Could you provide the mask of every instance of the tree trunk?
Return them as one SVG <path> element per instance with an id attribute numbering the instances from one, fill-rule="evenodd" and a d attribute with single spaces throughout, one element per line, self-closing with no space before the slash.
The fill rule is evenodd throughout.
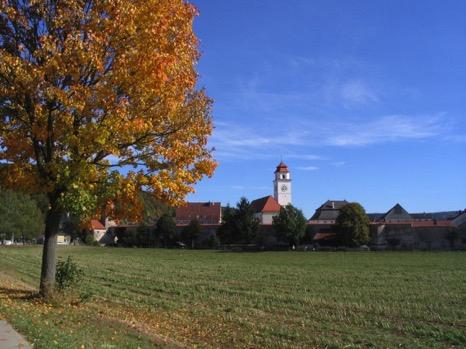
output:
<path id="1" fill-rule="evenodd" d="M 48 298 L 53 297 L 55 280 L 56 266 L 56 253 L 57 237 L 61 215 L 54 205 L 52 205 L 47 214 L 45 228 L 45 232 L 43 249 L 42 262 L 40 286 L 40 292 L 43 297 Z"/>

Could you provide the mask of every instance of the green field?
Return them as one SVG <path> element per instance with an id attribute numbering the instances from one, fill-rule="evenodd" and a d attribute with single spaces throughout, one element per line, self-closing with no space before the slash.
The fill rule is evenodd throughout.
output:
<path id="1" fill-rule="evenodd" d="M 213 251 L 71 247 L 59 247 L 59 256 L 71 255 L 85 270 L 85 280 L 79 287 L 95 294 L 91 301 L 83 305 L 76 304 L 48 305 L 34 298 L 30 286 L 37 287 L 41 252 L 39 247 L 0 248 L 0 316 L 6 318 L 38 348 L 144 348 L 148 347 L 257 348 L 367 348 L 437 348 L 466 347 L 466 252 L 411 252 L 407 253 L 335 252 L 293 252 L 225 253 Z"/>

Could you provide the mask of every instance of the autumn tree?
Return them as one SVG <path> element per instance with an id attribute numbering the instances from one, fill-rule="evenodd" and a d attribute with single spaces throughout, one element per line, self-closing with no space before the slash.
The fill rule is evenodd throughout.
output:
<path id="1" fill-rule="evenodd" d="M 56 236 L 61 215 L 66 212 L 89 218 L 104 212 L 114 218 L 124 217 L 135 220 L 140 218 L 142 203 L 139 193 L 144 189 L 159 200 L 174 205 L 180 203 L 202 177 L 212 175 L 215 165 L 206 143 L 212 130 L 210 100 L 203 91 L 196 88 L 197 77 L 196 64 L 199 56 L 198 41 L 193 31 L 193 20 L 197 13 L 195 8 L 184 0 L 50 0 L 36 1 L 1 0 L 0 5 L 0 161 L 8 164 L 1 179 L 3 185 L 17 188 L 32 193 L 44 193 L 48 199 L 40 289 L 45 297 L 53 294 L 56 266 Z"/>
<path id="2" fill-rule="evenodd" d="M 290 204 L 289 204 L 284 207 L 281 207 L 279 214 L 273 218 L 273 225 L 274 229 L 278 236 L 288 242 L 290 246 L 296 246 L 304 235 L 306 230 L 306 219 L 302 211 Z"/>
<path id="3" fill-rule="evenodd" d="M 337 235 L 337 240 L 343 245 L 352 247 L 361 245 L 370 241 L 370 231 L 369 229 L 370 221 L 363 207 L 358 203 L 349 203 L 341 208 L 339 215 L 336 220 L 335 226 Z"/>

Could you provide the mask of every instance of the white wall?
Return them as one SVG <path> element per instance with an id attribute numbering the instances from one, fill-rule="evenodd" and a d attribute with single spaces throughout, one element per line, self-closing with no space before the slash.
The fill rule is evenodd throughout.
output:
<path id="1" fill-rule="evenodd" d="M 272 224 L 273 222 L 273 217 L 277 215 L 277 213 L 263 213 L 261 223 L 264 224 Z"/>

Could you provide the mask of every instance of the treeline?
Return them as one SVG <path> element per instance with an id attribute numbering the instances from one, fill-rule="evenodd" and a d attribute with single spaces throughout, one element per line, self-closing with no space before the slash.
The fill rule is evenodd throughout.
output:
<path id="1" fill-rule="evenodd" d="M 267 234 L 274 233 L 278 243 L 284 243 L 290 246 L 296 246 L 305 237 L 306 229 L 306 219 L 303 212 L 290 204 L 281 208 L 279 215 L 273 218 L 273 232 L 264 230 L 249 201 L 244 197 L 240 199 L 235 208 L 227 206 L 224 211 L 222 224 L 217 231 L 217 235 L 222 244 L 249 244 L 264 245 Z"/>
<path id="2" fill-rule="evenodd" d="M 138 226 L 123 226 L 115 227 L 114 231 L 118 246 L 135 247 L 163 247 L 167 248 L 180 247 L 188 247 L 193 248 L 200 247 L 197 240 L 201 236 L 202 228 L 198 220 L 194 219 L 186 226 L 181 229 L 177 229 L 176 223 L 172 214 L 165 213 L 157 220 L 155 225 L 142 224 Z M 216 240 L 203 242 L 203 247 L 215 247 Z"/>
<path id="3" fill-rule="evenodd" d="M 224 211 L 223 222 L 217 231 L 217 235 L 222 244 L 255 244 L 261 246 L 266 245 L 266 239 L 272 235 L 275 239 L 275 244 L 280 245 L 286 244 L 293 249 L 300 244 L 312 244 L 315 233 L 313 227 L 307 225 L 307 221 L 301 210 L 290 204 L 281 208 L 279 214 L 273 218 L 272 231 L 264 229 L 260 224 L 250 203 L 246 198 L 241 198 L 235 207 L 226 207 Z M 370 221 L 363 207 L 357 203 L 350 203 L 342 208 L 336 222 L 333 233 L 335 234 L 333 243 L 337 245 L 351 247 L 357 247 L 368 243 L 370 239 Z"/>
<path id="4" fill-rule="evenodd" d="M 292 247 L 304 243 L 311 243 L 315 232 L 307 224 L 302 211 L 291 205 L 281 208 L 280 212 L 273 220 L 272 229 L 262 226 L 249 201 L 242 197 L 235 207 L 226 206 L 223 210 L 222 223 L 216 231 L 205 232 L 197 220 L 193 220 L 185 227 L 177 228 L 174 217 L 175 210 L 152 197 L 149 193 L 141 192 L 144 205 L 143 220 L 138 227 L 123 221 L 114 232 L 119 245 L 145 247 L 174 247 L 178 246 L 196 248 L 200 247 L 211 248 L 221 245 L 230 245 L 235 244 L 264 246 L 272 235 L 276 243 Z M 0 240 L 33 241 L 39 238 L 43 233 L 45 216 L 49 204 L 44 195 L 30 195 L 0 188 Z M 362 206 L 356 203 L 350 203 L 342 208 L 335 226 L 335 244 L 343 246 L 358 246 L 366 243 L 370 240 L 369 227 L 369 220 Z M 63 219 L 59 230 L 71 237 L 71 241 L 77 241 L 89 244 L 97 244 L 89 227 L 83 227 L 81 217 L 69 216 Z"/>
<path id="5" fill-rule="evenodd" d="M 315 233 L 312 227 L 307 225 L 307 221 L 302 211 L 290 204 L 281 208 L 279 214 L 273 218 L 272 227 L 261 225 L 259 219 L 249 201 L 243 196 L 235 207 L 226 206 L 223 210 L 222 224 L 215 231 L 205 231 L 196 219 L 188 225 L 182 228 L 176 226 L 173 212 L 166 211 L 155 221 L 152 215 L 152 224 L 145 223 L 138 226 L 116 227 L 115 232 L 119 246 L 156 247 L 171 247 L 212 248 L 221 245 L 253 245 L 257 247 L 270 245 L 270 238 L 274 239 L 273 244 L 294 248 L 300 244 L 311 244 Z M 356 247 L 367 243 L 370 239 L 369 226 L 369 220 L 362 206 L 356 203 L 351 203 L 342 208 L 335 226 L 335 237 L 333 243 L 340 246 Z"/>
<path id="6" fill-rule="evenodd" d="M 187 226 L 181 228 L 176 226 L 173 213 L 165 213 L 153 225 L 143 224 L 137 227 L 125 226 L 115 228 L 115 234 L 119 246 L 158 247 L 170 247 L 213 248 L 219 245 L 264 245 L 265 239 L 271 232 L 264 230 L 255 214 L 250 202 L 245 198 L 241 198 L 235 207 L 226 206 L 223 210 L 222 224 L 215 231 L 205 231 L 196 219 L 192 220 Z M 289 205 L 282 209 L 279 215 L 275 217 L 273 226 L 277 241 L 290 246 L 298 245 L 306 235 L 306 220 L 301 210 Z"/>

